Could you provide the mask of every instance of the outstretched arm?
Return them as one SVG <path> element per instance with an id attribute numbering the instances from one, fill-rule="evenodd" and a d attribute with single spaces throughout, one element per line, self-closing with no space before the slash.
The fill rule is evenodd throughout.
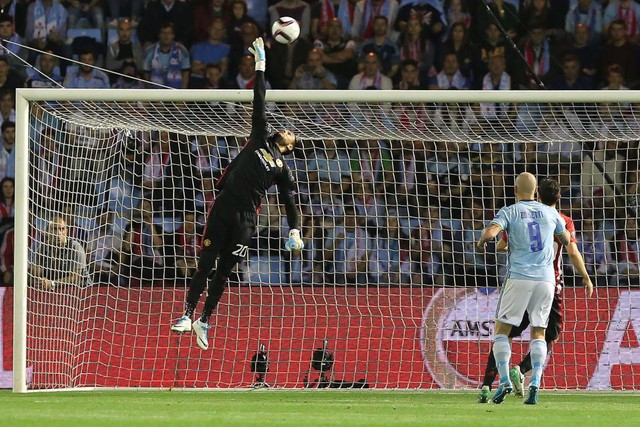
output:
<path id="1" fill-rule="evenodd" d="M 264 74 L 266 67 L 266 57 L 263 40 L 259 36 L 248 50 L 254 55 L 255 61 L 254 97 L 253 100 L 252 127 L 252 135 L 257 132 L 262 133 L 266 136 L 266 104 L 265 100 L 266 86 Z"/>

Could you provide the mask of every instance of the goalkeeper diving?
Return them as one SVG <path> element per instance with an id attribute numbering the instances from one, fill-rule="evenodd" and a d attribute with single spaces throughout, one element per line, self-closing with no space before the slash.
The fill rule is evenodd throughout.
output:
<path id="1" fill-rule="evenodd" d="M 242 150 L 227 167 L 218 181 L 217 186 L 220 192 L 208 215 L 202 242 L 202 248 L 197 268 L 190 282 L 184 315 L 170 329 L 176 332 L 189 332 L 193 329 L 196 334 L 199 347 L 205 351 L 209 346 L 208 339 L 209 319 L 224 292 L 231 270 L 248 254 L 248 246 L 256 228 L 258 213 L 267 190 L 274 184 L 278 186 L 280 199 L 285 206 L 287 219 L 290 231 L 285 247 L 287 251 L 298 252 L 304 248 L 298 228 L 299 216 L 294 200 L 295 184 L 290 170 L 283 160 L 283 156 L 292 153 L 297 143 L 295 135 L 290 130 L 283 130 L 269 135 L 266 117 L 265 88 L 265 74 L 266 60 L 263 39 L 258 37 L 249 49 L 255 58 L 255 77 L 251 135 Z M 193 312 L 208 282 L 209 282 L 203 311 L 199 319 L 192 323 Z"/>

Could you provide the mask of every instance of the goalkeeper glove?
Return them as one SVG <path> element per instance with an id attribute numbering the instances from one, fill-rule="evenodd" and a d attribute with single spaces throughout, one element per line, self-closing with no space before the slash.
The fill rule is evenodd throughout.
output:
<path id="1" fill-rule="evenodd" d="M 285 249 L 290 252 L 293 251 L 301 251 L 304 247 L 304 243 L 300 237 L 300 232 L 296 229 L 292 229 L 289 233 L 289 238 L 285 245 Z"/>
<path id="2" fill-rule="evenodd" d="M 254 55 L 255 61 L 255 70 L 264 72 L 266 67 L 266 57 L 263 40 L 260 36 L 253 41 L 252 47 L 248 48 L 249 52 Z"/>

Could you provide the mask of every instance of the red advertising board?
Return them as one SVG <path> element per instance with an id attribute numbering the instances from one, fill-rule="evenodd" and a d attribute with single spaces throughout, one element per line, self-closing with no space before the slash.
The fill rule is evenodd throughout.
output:
<path id="1" fill-rule="evenodd" d="M 163 288 L 132 289 L 97 287 L 58 289 L 54 292 L 29 290 L 28 323 L 28 360 L 30 388 L 49 388 L 99 386 L 124 387 L 246 387 L 254 381 L 248 362 L 262 344 L 266 346 L 270 361 L 267 384 L 286 387 L 303 387 L 303 379 L 309 370 L 312 352 L 326 339 L 335 358 L 333 378 L 351 381 L 364 378 L 373 388 L 473 388 L 480 380 L 490 346 L 497 292 L 463 288 L 436 289 L 424 287 L 271 287 L 247 286 L 230 288 L 212 319 L 210 350 L 200 351 L 193 335 L 177 335 L 169 332 L 169 325 L 182 313 L 185 289 Z M 640 291 L 603 288 L 587 302 L 582 289 L 565 289 L 565 329 L 548 360 L 543 387 L 565 389 L 640 389 L 640 346 L 636 335 L 640 330 Z M 10 387 L 12 364 L 12 288 L 0 288 L 1 352 L 0 387 Z M 526 335 L 523 340 L 514 340 L 514 359 L 518 361 L 528 347 Z M 310 380 L 318 373 L 311 371 Z"/>

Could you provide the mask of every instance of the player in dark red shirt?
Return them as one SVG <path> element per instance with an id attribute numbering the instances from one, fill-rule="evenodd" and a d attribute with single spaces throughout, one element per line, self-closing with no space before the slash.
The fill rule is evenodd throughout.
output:
<path id="1" fill-rule="evenodd" d="M 562 296 L 561 292 L 563 283 L 562 276 L 562 246 L 556 238 L 554 244 L 556 251 L 554 264 L 556 283 L 556 290 L 546 330 L 545 339 L 549 353 L 552 343 L 557 340 L 562 329 Z M 570 244 L 566 247 L 568 255 L 574 267 L 580 275 L 588 297 L 593 294 L 593 285 L 588 275 L 583 258 L 577 247 L 576 234 L 574 223 L 572 219 L 566 215 L 560 213 L 561 217 L 565 220 L 567 229 L 571 235 Z M 541 202 L 551 207 L 555 207 L 560 197 L 560 190 L 559 185 L 554 179 L 546 178 L 541 181 L 538 187 L 538 195 Z M 524 374 L 532 369 L 530 353 L 527 354 L 520 364 L 510 370 L 509 375 L 514 387 L 515 394 L 520 397 L 524 397 Z M 493 382 L 498 373 L 495 358 L 492 350 L 489 355 L 481 390 L 478 399 L 478 403 L 487 403 Z M 509 339 L 520 336 L 529 326 L 529 319 L 526 312 L 521 323 L 518 327 L 512 328 Z M 508 239 L 506 233 L 503 233 L 495 249 L 503 251 L 508 250 Z"/>
<path id="2" fill-rule="evenodd" d="M 203 237 L 201 254 L 187 294 L 185 314 L 170 329 L 176 332 L 189 332 L 193 329 L 197 336 L 198 345 L 205 351 L 208 347 L 208 320 L 223 294 L 227 280 L 234 266 L 247 255 L 249 242 L 255 231 L 258 213 L 264 196 L 269 188 L 275 184 L 278 186 L 280 198 L 285 207 L 288 225 L 290 229 L 289 238 L 285 246 L 287 250 L 297 252 L 304 247 L 298 228 L 298 214 L 293 197 L 295 186 L 291 172 L 283 160 L 283 156 L 291 153 L 298 142 L 292 131 L 284 130 L 269 135 L 266 114 L 264 70 L 266 63 L 263 38 L 257 38 L 250 49 L 256 60 L 252 122 L 252 130 L 246 145 L 228 166 L 218 182 L 219 196 L 209 211 Z M 209 283 L 204 307 L 201 317 L 192 324 L 191 317 L 209 279 Z"/>

